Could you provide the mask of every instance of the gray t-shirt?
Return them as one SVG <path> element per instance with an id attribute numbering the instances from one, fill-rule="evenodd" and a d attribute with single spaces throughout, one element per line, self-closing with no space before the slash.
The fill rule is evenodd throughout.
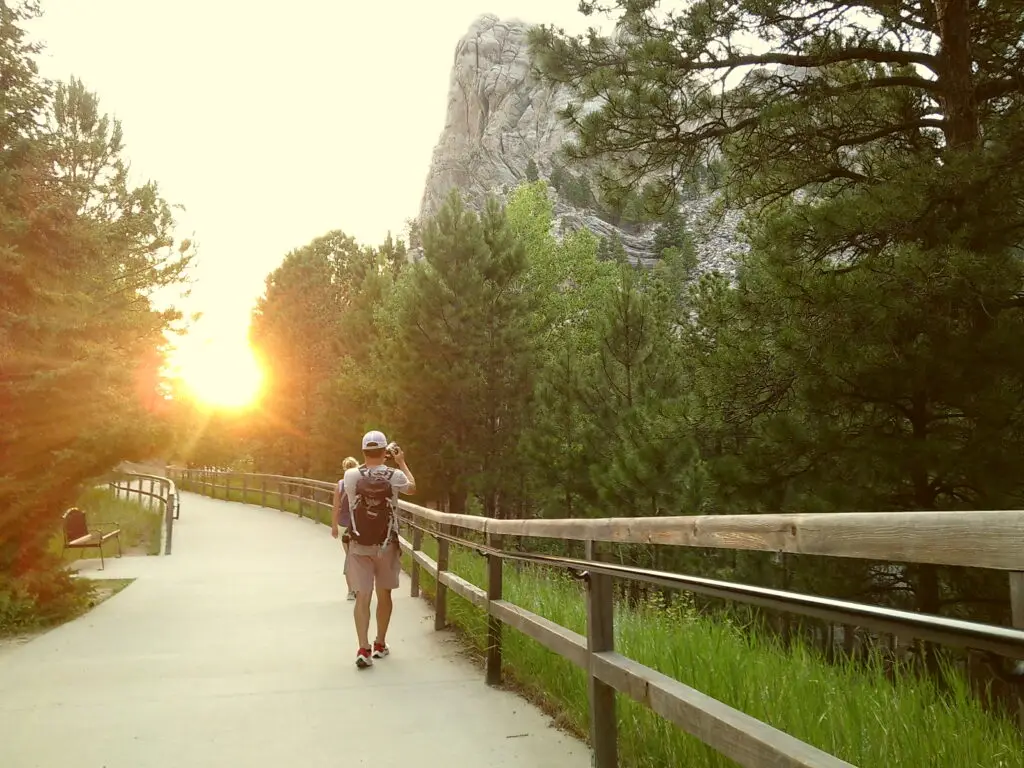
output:
<path id="1" fill-rule="evenodd" d="M 383 465 L 367 469 L 369 474 L 392 472 L 390 481 L 392 488 L 392 510 L 397 508 L 399 493 L 407 491 L 411 485 L 405 473 L 399 469 L 392 469 Z M 350 509 L 354 509 L 356 500 L 356 488 L 360 475 L 360 468 L 353 468 L 346 471 L 342 481 L 344 490 L 348 497 Z M 353 540 L 350 544 L 350 553 L 361 554 L 374 554 L 380 551 L 378 547 L 359 544 Z"/>

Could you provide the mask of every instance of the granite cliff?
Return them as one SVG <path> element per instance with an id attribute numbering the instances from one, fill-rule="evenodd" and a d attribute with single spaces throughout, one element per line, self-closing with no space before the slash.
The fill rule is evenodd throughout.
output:
<path id="1" fill-rule="evenodd" d="M 568 101 L 568 93 L 539 82 L 532 72 L 526 39 L 531 25 L 519 20 L 502 20 L 491 14 L 478 18 L 456 46 L 448 96 L 445 124 L 433 154 L 421 204 L 420 217 L 424 221 L 439 210 L 450 190 L 458 187 L 469 205 L 479 207 L 488 194 L 502 196 L 527 180 L 532 160 L 541 178 L 550 179 L 559 167 L 558 151 L 569 136 L 557 113 Z M 700 269 L 732 272 L 732 255 L 743 247 L 734 235 L 738 214 L 710 217 L 713 199 L 699 195 L 681 204 L 697 242 Z M 653 264 L 653 230 L 649 225 L 616 226 L 592 206 L 574 204 L 561 190 L 556 197 L 557 228 L 563 232 L 585 227 L 603 237 L 618 235 L 630 258 L 641 263 Z"/>

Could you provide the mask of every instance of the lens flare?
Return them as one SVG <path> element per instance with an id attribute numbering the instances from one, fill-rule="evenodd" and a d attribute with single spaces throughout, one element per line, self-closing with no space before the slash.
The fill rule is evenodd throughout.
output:
<path id="1" fill-rule="evenodd" d="M 264 372 L 255 352 L 246 339 L 233 339 L 221 341 L 209 339 L 202 342 L 185 345 L 177 354 L 176 376 L 184 385 L 186 391 L 199 405 L 216 410 L 246 410 L 256 406 L 262 394 L 265 379 Z"/>

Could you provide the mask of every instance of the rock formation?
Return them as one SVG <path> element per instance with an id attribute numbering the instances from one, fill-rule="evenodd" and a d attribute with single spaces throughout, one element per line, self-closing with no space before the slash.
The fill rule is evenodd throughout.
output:
<path id="1" fill-rule="evenodd" d="M 528 52 L 527 36 L 531 25 L 517 20 L 504 21 L 491 14 L 478 18 L 457 45 L 450 82 L 445 125 L 433 154 L 420 209 L 420 220 L 426 220 L 439 209 L 452 188 L 460 189 L 468 205 L 479 208 L 487 195 L 505 195 L 527 179 L 527 168 L 532 159 L 544 179 L 550 175 L 559 150 L 570 136 L 557 114 L 569 101 L 568 93 L 541 83 L 533 74 Z M 700 198 L 682 204 L 695 235 L 702 269 L 732 270 L 730 255 L 743 246 L 735 240 L 736 215 L 709 218 L 713 200 Z M 560 233 L 584 227 L 605 238 L 617 234 L 630 257 L 643 264 L 653 264 L 652 227 L 618 228 L 601 217 L 597 211 L 573 206 L 559 195 L 555 210 Z"/>

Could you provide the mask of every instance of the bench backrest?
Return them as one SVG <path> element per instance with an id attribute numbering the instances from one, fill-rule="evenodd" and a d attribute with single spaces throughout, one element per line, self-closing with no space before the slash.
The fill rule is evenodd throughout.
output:
<path id="1" fill-rule="evenodd" d="M 63 516 L 63 527 L 65 542 L 69 542 L 85 536 L 89 534 L 85 513 L 80 509 L 76 507 L 72 507 L 65 512 Z"/>

